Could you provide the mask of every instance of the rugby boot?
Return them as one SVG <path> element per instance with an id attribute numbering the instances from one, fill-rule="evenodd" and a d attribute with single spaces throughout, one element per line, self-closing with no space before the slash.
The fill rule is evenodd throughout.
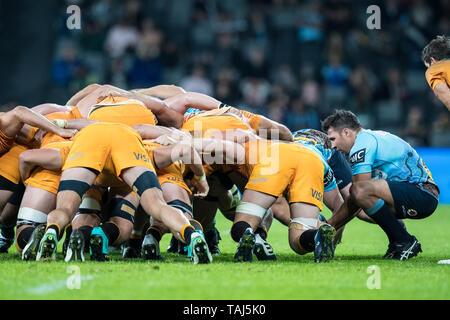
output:
<path id="1" fill-rule="evenodd" d="M 161 258 L 159 243 L 151 233 L 145 235 L 143 242 L 142 241 L 141 255 L 144 260 L 162 260 L 162 256 Z"/>
<path id="2" fill-rule="evenodd" d="M 251 228 L 247 228 L 244 233 L 239 242 L 237 250 L 234 257 L 234 262 L 252 262 L 253 258 L 253 253 L 255 245 L 256 239 L 256 237 Z"/>
<path id="3" fill-rule="evenodd" d="M 102 229 L 99 227 L 94 227 L 91 233 L 89 244 L 90 244 L 90 259 L 96 261 L 110 261 L 108 248 L 109 246 L 109 241 Z"/>
<path id="4" fill-rule="evenodd" d="M 314 238 L 315 242 L 314 259 L 315 262 L 328 262 L 334 259 L 334 252 L 335 248 L 333 243 L 336 230 L 332 226 L 328 224 L 323 224 L 325 225 L 320 226 Z"/>
<path id="5" fill-rule="evenodd" d="M 72 231 L 72 227 L 71 225 L 65 228 L 65 239 L 62 246 L 62 251 L 64 258 L 66 255 L 67 251 L 71 235 Z"/>
<path id="6" fill-rule="evenodd" d="M 0 233 L 0 253 L 8 253 L 8 250 L 13 243 L 14 241 L 14 237 L 12 238 L 5 237 L 4 235 Z"/>
<path id="7" fill-rule="evenodd" d="M 36 256 L 39 246 L 41 240 L 44 235 L 46 226 L 42 224 L 42 225 L 37 226 L 32 233 L 28 242 L 22 251 L 22 257 L 21 255 L 22 260 L 26 260 L 27 261 L 32 260 L 36 260 Z"/>
<path id="8" fill-rule="evenodd" d="M 39 244 L 39 248 L 37 253 L 36 256 L 36 261 L 56 261 L 57 245 L 58 243 L 56 231 L 52 229 L 48 229 L 44 235 L 43 236 Z"/>
<path id="9" fill-rule="evenodd" d="M 122 245 L 122 249 L 123 249 L 122 255 L 124 259 L 130 259 L 139 258 L 140 256 L 140 250 L 142 243 L 141 239 L 129 239 Z"/>
<path id="10" fill-rule="evenodd" d="M 195 231 L 191 236 L 191 240 L 188 247 L 188 257 L 190 257 L 194 264 L 207 264 L 212 262 L 212 257 L 205 239 L 202 233 Z"/>
<path id="11" fill-rule="evenodd" d="M 255 243 L 253 251 L 259 261 L 274 260 L 276 260 L 276 256 L 271 245 L 258 234 L 255 234 Z"/>
<path id="12" fill-rule="evenodd" d="M 84 256 L 85 244 L 85 240 L 83 235 L 81 231 L 77 229 L 72 231 L 69 239 L 65 257 L 64 261 L 67 262 L 71 261 L 75 261 L 84 262 L 85 260 Z"/>
<path id="13" fill-rule="evenodd" d="M 221 253 L 218 244 L 221 239 L 219 231 L 214 227 L 210 230 L 209 230 L 204 233 L 205 239 L 208 245 L 209 250 L 212 255 L 220 255 Z"/>
<path id="14" fill-rule="evenodd" d="M 394 253 L 392 259 L 398 260 L 402 261 L 407 260 L 415 256 L 420 252 L 422 252 L 421 246 L 420 242 L 415 238 L 417 237 L 412 236 L 410 241 L 402 243 L 396 243 L 395 246 Z"/>

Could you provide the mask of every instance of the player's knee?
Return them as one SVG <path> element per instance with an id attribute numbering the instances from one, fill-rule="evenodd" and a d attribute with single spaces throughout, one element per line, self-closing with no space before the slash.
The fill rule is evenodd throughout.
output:
<path id="1" fill-rule="evenodd" d="M 369 196 L 369 189 L 366 182 L 356 182 L 354 183 L 353 183 L 349 190 L 350 194 L 351 200 L 357 204 L 361 202 L 361 200 Z"/>
<path id="2" fill-rule="evenodd" d="M 160 190 L 162 190 L 158 179 L 155 173 L 149 170 L 144 172 L 134 181 L 134 182 L 132 186 L 133 191 L 137 193 L 140 197 L 142 197 L 143 193 L 148 190 L 153 188 L 157 188 Z"/>

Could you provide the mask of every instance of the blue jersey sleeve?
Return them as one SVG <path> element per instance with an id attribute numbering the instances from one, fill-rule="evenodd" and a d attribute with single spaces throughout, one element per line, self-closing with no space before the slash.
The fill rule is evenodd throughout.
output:
<path id="1" fill-rule="evenodd" d="M 371 173 L 374 162 L 377 149 L 377 142 L 376 138 L 367 132 L 361 131 L 357 136 L 354 145 L 349 153 L 350 157 L 349 158 L 352 169 L 352 175 L 355 175 L 365 173 Z"/>

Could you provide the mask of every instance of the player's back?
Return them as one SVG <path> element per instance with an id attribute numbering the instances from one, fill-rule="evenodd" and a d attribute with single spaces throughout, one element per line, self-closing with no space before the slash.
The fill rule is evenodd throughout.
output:
<path id="1" fill-rule="evenodd" d="M 138 100 L 121 97 L 109 96 L 96 104 L 90 111 L 88 117 L 89 120 L 95 120 L 103 122 L 121 123 L 129 126 L 133 126 L 139 124 L 145 124 L 156 125 L 156 118 L 151 110 L 146 107 L 142 102 Z"/>
<path id="2" fill-rule="evenodd" d="M 354 174 L 358 174 L 359 168 L 372 164 L 372 178 L 380 178 L 388 180 L 415 183 L 423 183 L 432 177 L 423 160 L 422 160 L 414 148 L 405 141 L 393 134 L 383 131 L 375 131 L 367 129 L 363 129 L 358 134 L 354 145 L 350 153 L 350 161 L 352 165 Z"/>

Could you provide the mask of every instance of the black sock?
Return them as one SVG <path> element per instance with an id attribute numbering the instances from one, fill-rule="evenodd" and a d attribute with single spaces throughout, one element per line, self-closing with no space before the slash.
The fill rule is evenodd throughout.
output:
<path id="1" fill-rule="evenodd" d="M 85 241 L 85 242 L 89 241 L 91 233 L 93 229 L 93 227 L 89 226 L 83 226 L 78 229 L 82 234 Z"/>
<path id="2" fill-rule="evenodd" d="M 233 225 L 230 232 L 232 238 L 235 242 L 239 242 L 242 237 L 244 233 L 247 228 L 251 228 L 250 224 L 244 221 L 239 221 L 234 224 Z"/>
<path id="3" fill-rule="evenodd" d="M 259 234 L 263 240 L 266 240 L 267 236 L 267 232 L 264 227 L 263 229 L 263 227 L 261 227 L 261 226 L 256 229 L 255 234 Z"/>
<path id="4" fill-rule="evenodd" d="M 30 226 L 23 229 L 19 233 L 17 236 L 16 242 L 18 247 L 23 250 L 25 246 L 26 246 L 30 239 L 31 235 L 35 229 L 35 227 Z"/>
<path id="5" fill-rule="evenodd" d="M 109 222 L 107 222 L 102 224 L 101 228 L 107 237 L 109 241 L 109 245 L 112 245 L 118 238 L 120 234 L 120 231 L 116 224 Z"/>
<path id="6" fill-rule="evenodd" d="M 309 229 L 311 230 L 307 230 L 302 233 L 299 238 L 299 243 L 302 248 L 306 251 L 310 252 L 314 251 L 315 247 L 315 243 L 314 239 L 317 232 L 317 230 L 315 230 Z"/>
<path id="7" fill-rule="evenodd" d="M 66 240 L 70 239 L 71 234 L 73 229 L 72 230 L 72 226 L 70 223 L 67 227 L 66 225 L 65 232 L 65 238 Z"/>
<path id="8" fill-rule="evenodd" d="M 185 241 L 185 242 L 188 246 L 191 240 L 191 237 L 194 232 L 196 232 L 196 231 L 193 226 L 190 225 L 186 227 L 185 226 L 182 236 Z"/>
<path id="9" fill-rule="evenodd" d="M 377 224 L 381 227 L 388 237 L 390 243 L 395 242 L 406 242 L 410 240 L 411 236 L 403 227 L 397 220 L 393 213 L 387 204 L 384 204 L 379 210 L 370 216 Z"/>
<path id="10" fill-rule="evenodd" d="M 151 234 L 159 243 L 162 237 L 162 233 L 160 229 L 156 227 L 152 226 L 147 230 L 146 234 Z"/>
<path id="11" fill-rule="evenodd" d="M 194 227 L 195 230 L 199 230 L 203 232 L 203 228 L 201 224 L 197 220 L 193 219 L 189 219 L 190 224 Z"/>
<path id="12" fill-rule="evenodd" d="M 1 231 L 1 235 L 5 238 L 9 239 L 13 239 L 15 234 L 14 230 L 14 226 L 10 227 L 2 227 Z"/>

